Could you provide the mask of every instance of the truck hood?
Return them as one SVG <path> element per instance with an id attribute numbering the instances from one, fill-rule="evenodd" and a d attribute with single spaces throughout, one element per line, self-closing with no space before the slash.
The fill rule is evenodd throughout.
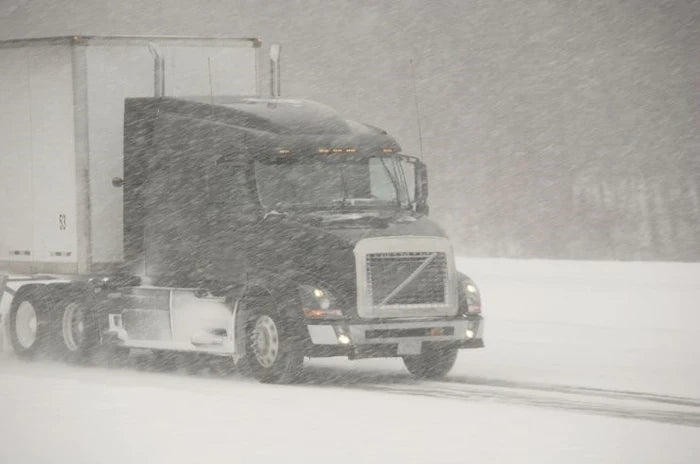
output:
<path id="1" fill-rule="evenodd" d="M 274 281 L 284 285 L 291 283 L 321 286 L 333 292 L 349 309 L 356 306 L 356 277 L 354 248 L 359 241 L 365 238 L 384 236 L 420 236 L 445 237 L 444 231 L 426 217 L 413 217 L 406 213 L 363 213 L 318 213 L 274 215 L 259 223 L 256 244 L 248 249 L 248 263 L 252 265 L 250 278 L 255 277 L 260 283 Z"/>
<path id="2" fill-rule="evenodd" d="M 353 246 L 359 241 L 365 238 L 383 236 L 423 236 L 446 237 L 445 232 L 434 222 L 424 216 L 416 217 L 407 212 L 385 211 L 360 211 L 358 212 L 320 212 L 293 214 L 288 216 L 290 224 L 294 223 L 303 227 L 322 231 L 326 234 L 339 238 L 349 246 Z"/>

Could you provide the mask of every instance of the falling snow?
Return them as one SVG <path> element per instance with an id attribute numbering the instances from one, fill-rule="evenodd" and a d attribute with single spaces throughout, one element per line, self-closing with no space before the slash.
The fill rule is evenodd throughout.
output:
<path id="1" fill-rule="evenodd" d="M 322 462 L 700 462 L 700 264 L 700 81 L 700 7 L 696 1 L 624 2 L 620 0 L 468 2 L 332 0 L 208 1 L 0 0 L 0 462 L 198 462 L 203 460 Z"/>

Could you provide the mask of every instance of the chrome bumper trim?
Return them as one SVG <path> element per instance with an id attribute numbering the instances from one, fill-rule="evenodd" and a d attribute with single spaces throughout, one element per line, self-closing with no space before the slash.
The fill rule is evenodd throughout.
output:
<path id="1" fill-rule="evenodd" d="M 341 334 L 349 334 L 352 345 L 390 344 L 414 341 L 419 342 L 460 341 L 483 338 L 483 320 L 467 320 L 433 321 L 424 321 L 366 324 L 353 324 L 346 326 L 338 324 L 318 325 L 307 325 L 311 342 L 316 345 L 339 345 L 337 337 Z M 400 337 L 366 338 L 366 332 L 374 330 L 428 329 L 437 327 L 453 328 L 453 335 L 429 336 L 412 336 Z M 466 330 L 472 330 L 476 335 L 467 339 Z"/>

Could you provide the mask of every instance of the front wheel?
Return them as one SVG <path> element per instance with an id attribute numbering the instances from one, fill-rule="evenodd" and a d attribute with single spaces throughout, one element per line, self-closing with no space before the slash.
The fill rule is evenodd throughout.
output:
<path id="1" fill-rule="evenodd" d="M 423 348 L 425 349 L 420 355 L 408 356 L 403 357 L 404 364 L 410 373 L 419 378 L 434 379 L 446 376 L 453 367 L 457 359 L 458 349 Z"/>
<path id="2" fill-rule="evenodd" d="M 291 339 L 287 335 L 287 330 L 280 315 L 272 310 L 267 310 L 253 314 L 246 326 L 246 352 L 245 359 L 246 369 L 259 381 L 265 383 L 292 383 L 300 377 L 303 365 L 303 355 L 296 349 Z"/>

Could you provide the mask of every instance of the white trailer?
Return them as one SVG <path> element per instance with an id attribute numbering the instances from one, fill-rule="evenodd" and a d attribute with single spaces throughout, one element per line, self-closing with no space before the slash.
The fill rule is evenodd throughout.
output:
<path id="1" fill-rule="evenodd" d="M 214 38 L 123 36 L 116 37 L 70 36 L 62 37 L 0 41 L 0 249 L 0 321 L 8 327 L 12 301 L 35 289 L 50 289 L 42 294 L 52 301 L 33 299 L 23 301 L 15 316 L 24 320 L 26 345 L 34 344 L 33 338 L 50 336 L 56 328 L 41 327 L 50 321 L 63 336 L 67 349 L 78 348 L 75 331 L 59 327 L 79 318 L 80 305 L 54 300 L 55 288 L 75 284 L 123 260 L 123 190 L 113 186 L 113 179 L 123 177 L 124 102 L 127 97 L 165 97 L 239 95 L 257 97 L 261 90 L 260 40 L 256 38 Z M 174 304 L 163 311 L 173 332 L 166 341 L 126 338 L 121 342 L 132 347 L 166 348 L 187 351 L 232 353 L 231 344 L 217 340 L 216 347 L 197 346 L 197 338 L 202 329 L 229 325 L 232 311 L 218 299 L 197 300 L 197 318 L 190 311 L 192 291 L 172 289 L 150 289 L 153 294 L 167 293 L 166 299 Z M 123 313 L 125 317 L 139 317 L 140 309 L 134 308 Z M 51 309 L 60 320 L 44 318 Z M 0 336 L 0 345 L 9 343 L 10 337 Z"/>
<path id="2" fill-rule="evenodd" d="M 58 38 L 16 40 L 0 42 L 0 258 L 0 269 L 16 273 L 54 273 L 69 274 L 95 272 L 123 259 L 123 221 L 122 190 L 112 186 L 112 178 L 123 178 L 123 131 L 124 101 L 126 97 L 175 96 L 260 95 L 260 43 L 258 39 L 223 38 L 70 36 Z"/>

